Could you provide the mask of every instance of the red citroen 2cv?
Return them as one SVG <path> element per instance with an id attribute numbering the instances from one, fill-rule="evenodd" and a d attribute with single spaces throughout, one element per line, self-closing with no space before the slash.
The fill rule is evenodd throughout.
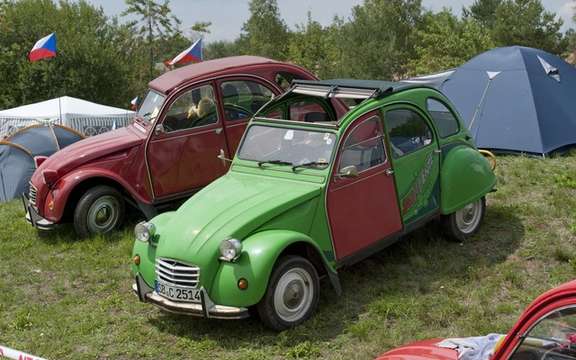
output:
<path id="1" fill-rule="evenodd" d="M 66 148 L 47 159 L 39 159 L 39 165 L 31 179 L 29 194 L 23 196 L 27 220 L 39 230 L 50 230 L 55 224 L 72 221 L 79 236 L 111 232 L 123 222 L 126 204 L 140 210 L 147 218 L 153 217 L 162 206 L 186 198 L 226 172 L 226 164 L 217 158 L 219 154 L 232 157 L 247 123 L 255 112 L 273 97 L 281 93 L 293 79 L 315 79 L 314 75 L 302 68 L 260 57 L 241 56 L 213 60 L 187 66 L 167 73 L 150 82 L 148 92 L 140 106 L 134 123 L 127 127 L 83 140 Z"/>
<path id="2" fill-rule="evenodd" d="M 420 341 L 391 350 L 378 357 L 378 360 L 433 360 L 482 359 L 487 357 L 491 360 L 563 360 L 576 359 L 576 281 L 571 281 L 546 292 L 538 297 L 524 312 L 510 332 L 501 340 L 497 343 L 491 343 L 493 349 L 472 349 L 477 354 L 473 356 L 462 353 L 471 350 L 465 346 L 455 349 L 449 348 L 444 344 L 448 342 L 458 345 L 458 342 L 465 343 L 467 339 L 454 339 L 450 341 L 443 341 L 443 339 L 435 339 Z"/>

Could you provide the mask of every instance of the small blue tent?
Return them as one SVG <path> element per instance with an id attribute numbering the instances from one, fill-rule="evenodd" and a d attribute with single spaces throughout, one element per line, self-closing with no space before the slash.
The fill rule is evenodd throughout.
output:
<path id="1" fill-rule="evenodd" d="M 49 156 L 61 149 L 77 141 L 81 140 L 83 136 L 74 130 L 63 126 L 57 125 L 43 126 L 45 125 L 35 125 L 20 130 L 11 136 L 0 141 L 0 202 L 8 201 L 28 192 L 29 182 L 32 175 L 36 168 L 34 158 L 36 156 Z"/>
<path id="2" fill-rule="evenodd" d="M 544 155 L 576 144 L 576 69 L 560 58 L 541 50 L 517 46 L 492 49 L 477 56 L 458 68 L 438 86 L 450 99 L 454 103 L 474 137 L 478 147 L 502 151 L 523 152 Z"/>

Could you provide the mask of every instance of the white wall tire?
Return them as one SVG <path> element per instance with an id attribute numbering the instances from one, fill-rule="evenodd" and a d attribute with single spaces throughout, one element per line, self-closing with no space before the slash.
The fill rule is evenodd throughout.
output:
<path id="1" fill-rule="evenodd" d="M 280 259 L 276 265 L 270 278 L 266 292 L 263 298 L 257 306 L 258 313 L 263 323 L 268 327 L 277 331 L 281 331 L 298 325 L 307 320 L 315 311 L 317 307 L 319 299 L 319 276 L 314 266 L 305 258 L 298 256 L 287 256 Z"/>
<path id="2" fill-rule="evenodd" d="M 445 233 L 449 239 L 454 241 L 463 242 L 470 237 L 477 233 L 485 216 L 486 206 L 486 202 L 484 196 L 482 198 L 472 203 L 468 204 L 463 208 L 443 218 L 443 228 Z"/>

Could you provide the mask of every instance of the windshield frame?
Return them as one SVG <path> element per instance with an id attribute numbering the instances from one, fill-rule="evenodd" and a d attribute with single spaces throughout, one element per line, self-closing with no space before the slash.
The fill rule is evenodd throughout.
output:
<path id="1" fill-rule="evenodd" d="M 334 125 L 322 124 L 324 126 L 317 126 L 320 124 L 298 122 L 287 120 L 282 121 L 277 119 L 255 118 L 249 124 L 245 131 L 241 141 L 238 146 L 234 160 L 235 163 L 240 162 L 245 165 L 248 164 L 253 167 L 259 168 L 263 170 L 274 170 L 298 174 L 302 173 L 306 174 L 310 170 L 314 173 L 331 171 L 337 154 L 340 143 L 340 135 L 337 129 Z M 292 166 L 298 166 L 299 164 L 272 166 L 260 166 L 257 164 L 263 160 L 248 159 L 240 157 L 240 153 L 246 142 L 248 134 L 252 126 L 258 126 L 272 128 L 279 128 L 289 130 L 304 131 L 308 131 L 320 133 L 326 133 L 334 135 L 334 144 L 326 166 L 320 167 L 315 166 L 299 167 L 294 171 Z"/>
<path id="2" fill-rule="evenodd" d="M 161 113 L 164 105 L 166 103 L 167 97 L 166 95 L 154 89 L 149 88 L 144 97 L 142 102 L 139 107 L 137 111 L 137 116 L 141 119 L 148 124 L 153 124 L 157 120 Z M 146 100 L 151 94 L 153 94 L 160 97 L 161 101 L 158 106 L 158 112 L 154 117 L 150 116 L 146 116 L 146 114 L 141 114 L 141 110 Z"/>

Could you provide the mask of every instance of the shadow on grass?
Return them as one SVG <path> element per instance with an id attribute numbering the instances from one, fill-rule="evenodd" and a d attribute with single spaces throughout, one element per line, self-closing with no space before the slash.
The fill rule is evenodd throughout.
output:
<path id="1" fill-rule="evenodd" d="M 48 245 L 54 245 L 64 243 L 75 243 L 92 241 L 97 238 L 103 238 L 108 242 L 115 243 L 121 241 L 124 237 L 127 231 L 129 231 L 134 228 L 135 224 L 139 221 L 140 217 L 129 216 L 120 228 L 108 234 L 102 235 L 96 235 L 84 238 L 77 235 L 72 224 L 70 223 L 60 224 L 48 231 L 37 230 L 36 233 L 39 240 Z"/>
<path id="2" fill-rule="evenodd" d="M 433 223 L 407 236 L 394 245 L 355 265 L 339 271 L 344 293 L 339 299 L 326 280 L 322 283 L 320 304 L 316 315 L 301 326 L 278 334 L 268 330 L 255 318 L 237 321 L 207 320 L 158 312 L 158 316 L 149 318 L 150 323 L 162 332 L 195 341 L 211 340 L 228 349 L 235 349 L 275 344 L 289 346 L 305 341 L 320 343 L 334 338 L 346 331 L 350 325 L 355 323 L 371 304 L 384 299 L 409 299 L 427 294 L 447 281 L 462 280 L 475 276 L 474 269 L 491 267 L 506 260 L 518 247 L 524 236 L 524 228 L 513 207 L 494 206 L 489 208 L 480 232 L 464 244 L 449 242 L 441 237 L 438 223 Z"/>

